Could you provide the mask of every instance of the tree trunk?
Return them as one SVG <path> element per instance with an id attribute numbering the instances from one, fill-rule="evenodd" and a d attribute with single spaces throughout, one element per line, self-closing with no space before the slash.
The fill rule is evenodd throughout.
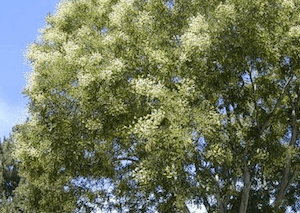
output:
<path id="1" fill-rule="evenodd" d="M 242 193 L 242 197 L 240 207 L 239 213 L 246 213 L 247 209 L 248 201 L 249 197 L 250 185 L 250 176 L 248 167 L 245 164 L 244 171 L 244 188 Z"/>
<path id="2" fill-rule="evenodd" d="M 222 203 L 219 205 L 219 213 L 226 213 L 227 211 L 227 206 L 224 202 L 220 202 Z"/>

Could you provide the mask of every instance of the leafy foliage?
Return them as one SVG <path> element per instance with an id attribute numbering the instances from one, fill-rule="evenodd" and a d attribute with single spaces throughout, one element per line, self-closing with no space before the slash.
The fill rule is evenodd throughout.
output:
<path id="1" fill-rule="evenodd" d="M 2 143 L 0 139 L 0 182 L 0 208 L 1 212 L 9 213 L 12 212 L 23 212 L 22 206 L 22 202 L 19 198 L 16 192 L 16 188 L 20 185 L 21 181 L 21 176 L 20 178 L 18 170 L 19 163 L 13 155 L 14 145 L 15 147 L 15 142 L 12 135 L 8 138 L 4 137 Z"/>
<path id="2" fill-rule="evenodd" d="M 155 209 L 161 212 L 188 212 L 186 203 L 204 204 L 209 212 L 250 212 L 283 211 L 288 207 L 295 209 L 299 208 L 299 104 L 299 59 L 300 13 L 297 0 L 250 1 L 242 0 L 214 1 L 188 0 L 63 0 L 58 6 L 56 13 L 47 17 L 47 25 L 42 29 L 40 38 L 29 47 L 27 55 L 33 69 L 24 92 L 30 99 L 29 107 L 30 121 L 18 126 L 16 155 L 22 162 L 22 174 L 28 182 L 28 208 L 38 212 L 70 212 L 74 210 L 100 208 L 108 210 L 115 209 L 124 212 L 146 212 Z"/>

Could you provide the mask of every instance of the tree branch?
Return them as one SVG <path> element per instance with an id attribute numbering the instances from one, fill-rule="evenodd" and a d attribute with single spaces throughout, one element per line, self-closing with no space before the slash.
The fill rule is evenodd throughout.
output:
<path id="1" fill-rule="evenodd" d="M 300 166 L 298 165 L 295 170 L 295 172 L 291 174 L 290 170 L 290 166 L 287 166 L 284 171 L 284 173 L 281 184 L 279 192 L 274 203 L 275 208 L 276 207 L 279 207 L 283 201 L 285 194 L 288 188 L 296 176 L 297 175 L 298 175 L 300 170 Z"/>
<path id="2" fill-rule="evenodd" d="M 291 172 L 291 159 L 289 158 L 286 163 L 286 167 L 284 168 L 283 175 L 279 191 L 275 201 L 274 204 L 275 207 L 279 207 L 281 204 L 284 198 L 286 192 L 292 181 L 297 173 L 298 167 L 296 170 L 292 175 Z M 291 147 L 295 146 L 297 139 L 298 129 L 297 118 L 297 114 L 298 114 L 297 110 L 299 99 L 299 94 L 298 96 L 299 90 L 299 85 L 297 85 L 296 92 L 296 97 L 292 104 L 292 114 L 291 112 L 292 118 L 292 136 L 289 145 Z"/>
<path id="3" fill-rule="evenodd" d="M 257 123 L 257 126 L 259 126 L 258 119 L 258 110 L 256 96 L 256 83 L 255 85 L 254 81 L 252 77 L 252 73 L 250 68 L 249 73 L 250 71 L 250 79 L 252 86 L 253 93 L 253 97 L 255 108 L 255 119 Z"/>
<path id="4" fill-rule="evenodd" d="M 204 199 L 204 205 L 207 211 L 210 212 L 210 205 L 206 197 L 204 195 L 203 201 Z"/>
<path id="5" fill-rule="evenodd" d="M 221 192 L 219 186 L 219 182 L 217 178 L 212 174 L 210 173 L 212 178 L 215 183 L 217 188 L 215 189 L 217 189 L 216 196 L 218 207 L 218 212 L 221 213 L 226 213 L 227 211 L 227 202 L 226 204 L 223 200 L 222 202 Z"/>
<path id="6" fill-rule="evenodd" d="M 260 128 L 259 132 L 259 136 L 261 136 L 264 130 L 265 130 L 269 123 L 276 110 L 281 102 L 285 94 L 290 83 L 292 79 L 292 77 L 290 77 L 287 82 L 283 89 L 282 94 L 281 92 L 280 96 L 277 101 L 272 111 L 269 115 L 267 119 Z"/>
<path id="7" fill-rule="evenodd" d="M 190 213 L 190 212 L 186 204 L 184 206 L 184 211 L 182 212 L 186 213 Z"/>

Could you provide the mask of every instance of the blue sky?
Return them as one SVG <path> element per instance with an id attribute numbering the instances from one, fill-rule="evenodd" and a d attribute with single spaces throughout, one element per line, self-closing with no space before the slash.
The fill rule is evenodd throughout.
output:
<path id="1" fill-rule="evenodd" d="M 24 74 L 30 70 L 25 61 L 24 53 L 28 45 L 36 39 L 38 35 L 38 29 L 42 28 L 45 24 L 45 18 L 48 12 L 53 13 L 59 0 L 0 0 L 1 4 L 0 11 L 0 24 L 1 28 L 0 35 L 0 74 L 1 78 L 0 83 L 0 137 L 8 136 L 12 128 L 16 122 L 20 122 L 26 118 L 25 113 L 25 109 L 27 101 L 21 93 L 25 85 L 25 79 Z"/>

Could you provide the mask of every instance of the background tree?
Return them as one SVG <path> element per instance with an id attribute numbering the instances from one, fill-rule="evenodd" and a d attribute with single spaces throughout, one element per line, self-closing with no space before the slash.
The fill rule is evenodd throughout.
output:
<path id="1" fill-rule="evenodd" d="M 20 184 L 20 178 L 18 170 L 19 163 L 13 155 L 14 148 L 15 146 L 15 142 L 12 135 L 10 134 L 9 138 L 3 138 L 2 142 L 0 138 L 0 193 L 1 191 L 0 200 L 1 200 L 0 207 L 0 211 L 9 213 L 18 212 L 22 212 L 22 201 L 17 194 L 16 189 Z"/>
<path id="2" fill-rule="evenodd" d="M 29 108 L 31 115 L 29 122 L 18 126 L 16 155 L 22 162 L 21 172 L 28 182 L 28 208 L 38 212 L 70 212 L 76 208 L 91 211 L 96 207 L 108 210 L 117 209 L 123 212 L 146 212 L 155 209 L 161 212 L 188 212 L 187 203 L 204 204 L 209 212 L 281 212 L 290 207 L 296 211 L 299 207 L 299 98 L 299 48 L 300 26 L 298 0 L 253 1 L 241 0 L 218 1 L 188 0 L 65 0 L 60 3 L 55 14 L 47 17 L 47 23 L 38 40 L 31 45 L 27 55 L 33 69 L 24 92 L 30 99 Z"/>

